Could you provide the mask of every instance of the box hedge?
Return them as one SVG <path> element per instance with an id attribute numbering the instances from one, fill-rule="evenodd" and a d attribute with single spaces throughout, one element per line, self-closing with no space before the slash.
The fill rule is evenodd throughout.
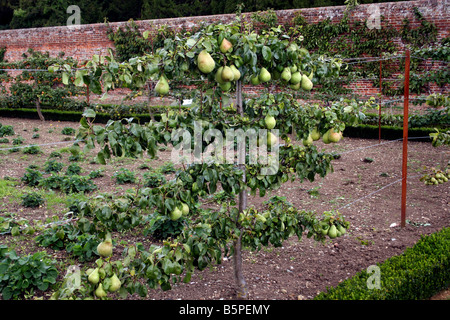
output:
<path id="1" fill-rule="evenodd" d="M 446 227 L 435 233 L 428 235 L 422 235 L 420 239 L 413 247 L 406 249 L 404 253 L 400 255 L 392 257 L 381 263 L 377 263 L 380 273 L 380 288 L 369 289 L 367 282 L 372 273 L 369 273 L 365 270 L 361 271 L 354 276 L 345 280 L 333 288 L 327 288 L 327 291 L 321 293 L 314 298 L 316 300 L 410 300 L 427 299 L 440 291 L 449 287 L 450 283 L 450 227 Z"/>

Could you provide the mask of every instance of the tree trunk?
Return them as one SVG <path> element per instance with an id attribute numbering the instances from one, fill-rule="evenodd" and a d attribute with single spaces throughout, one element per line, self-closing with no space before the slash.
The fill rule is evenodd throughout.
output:
<path id="1" fill-rule="evenodd" d="M 238 293 L 237 294 L 238 299 L 248 299 L 248 289 L 247 284 L 243 275 L 242 264 L 242 256 L 241 241 L 242 235 L 239 235 L 239 237 L 234 243 L 234 272 L 237 289 Z M 242 83 L 239 79 L 236 84 L 236 98 L 237 110 L 242 117 L 244 114 L 242 99 Z M 239 213 L 243 212 L 247 207 L 247 190 L 245 189 L 239 193 Z M 245 168 L 245 164 L 240 164 L 240 168 L 244 171 L 243 180 L 244 184 L 246 181 Z M 246 153 L 245 143 L 244 148 L 238 151 Z M 244 157 L 238 157 L 245 160 L 245 154 Z"/>
<path id="2" fill-rule="evenodd" d="M 248 299 L 248 289 L 247 284 L 243 276 L 242 263 L 241 237 L 241 234 L 238 239 L 234 242 L 234 250 L 235 250 L 233 258 L 234 258 L 234 272 L 237 288 L 237 298 L 245 300 Z"/>
<path id="3" fill-rule="evenodd" d="M 38 115 L 41 121 L 45 121 L 45 119 L 41 111 L 41 107 L 40 102 L 38 97 L 36 100 L 36 107 Z"/>

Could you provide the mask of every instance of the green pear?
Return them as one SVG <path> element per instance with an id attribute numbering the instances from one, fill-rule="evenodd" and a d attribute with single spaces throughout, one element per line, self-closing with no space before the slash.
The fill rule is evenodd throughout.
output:
<path id="1" fill-rule="evenodd" d="M 336 132 L 332 129 L 330 129 L 329 132 L 329 137 L 328 137 L 330 142 L 334 143 L 339 142 L 342 136 L 341 132 Z"/>
<path id="2" fill-rule="evenodd" d="M 276 136 L 273 133 L 269 132 L 267 136 L 267 145 L 270 147 L 276 144 L 278 140 Z"/>
<path id="3" fill-rule="evenodd" d="M 331 225 L 328 231 L 328 236 L 332 239 L 336 238 L 337 236 L 337 230 L 335 225 Z"/>
<path id="4" fill-rule="evenodd" d="M 297 72 L 292 73 L 290 81 L 290 83 L 295 85 L 296 84 L 300 83 L 302 80 L 302 75 L 299 71 L 295 71 Z"/>
<path id="5" fill-rule="evenodd" d="M 231 65 L 230 67 L 234 74 L 234 79 L 232 80 L 236 81 L 240 79 L 241 75 L 240 71 L 237 69 L 235 65 Z"/>
<path id="6" fill-rule="evenodd" d="M 308 139 L 303 139 L 302 143 L 303 143 L 304 146 L 311 146 L 313 144 L 313 140 L 311 136 L 311 134 L 309 134 L 307 138 Z"/>
<path id="7" fill-rule="evenodd" d="M 160 95 L 164 95 L 168 94 L 170 88 L 167 80 L 164 74 L 159 78 L 159 80 L 155 87 L 155 91 Z"/>
<path id="8" fill-rule="evenodd" d="M 301 83 L 297 83 L 295 84 L 291 84 L 289 85 L 291 89 L 295 90 L 299 90 L 301 86 Z"/>
<path id="9" fill-rule="evenodd" d="M 225 38 L 222 41 L 221 45 L 220 43 L 220 50 L 222 53 L 226 53 L 230 51 L 231 51 L 233 46 L 231 42 Z"/>
<path id="10" fill-rule="evenodd" d="M 295 65 L 294 65 L 290 67 L 290 70 L 292 74 L 298 71 L 298 67 Z"/>
<path id="11" fill-rule="evenodd" d="M 265 68 L 261 68 L 259 76 L 259 80 L 262 82 L 267 82 L 271 80 L 271 75 L 269 71 Z"/>
<path id="12" fill-rule="evenodd" d="M 177 207 L 170 213 L 170 217 L 172 221 L 175 221 L 179 219 L 182 215 L 182 211 Z"/>
<path id="13" fill-rule="evenodd" d="M 190 210 L 188 205 L 186 203 L 182 203 L 182 210 L 181 210 L 183 215 L 187 215 L 189 214 L 189 210 Z"/>
<path id="14" fill-rule="evenodd" d="M 112 241 L 109 234 L 109 236 L 107 236 L 105 240 L 98 244 L 97 249 L 98 254 L 102 257 L 110 257 L 112 254 L 113 248 Z"/>
<path id="15" fill-rule="evenodd" d="M 232 84 L 230 83 L 232 82 L 226 82 L 222 83 L 219 83 L 219 87 L 223 90 L 222 91 L 226 92 L 230 90 Z"/>
<path id="16" fill-rule="evenodd" d="M 258 75 L 255 75 L 251 77 L 251 83 L 254 85 L 258 85 L 260 84 L 260 80 Z"/>
<path id="17" fill-rule="evenodd" d="M 110 278 L 111 282 L 109 289 L 110 292 L 114 292 L 119 290 L 121 286 L 121 283 L 119 279 L 115 273 L 114 273 L 112 277 Z"/>
<path id="18" fill-rule="evenodd" d="M 221 75 L 223 81 L 227 82 L 229 81 L 233 81 L 234 79 L 234 74 L 231 68 L 227 66 L 224 66 Z"/>
<path id="19" fill-rule="evenodd" d="M 281 79 L 287 82 L 290 81 L 292 75 L 290 69 L 291 68 L 285 67 L 282 72 L 281 75 Z"/>
<path id="20" fill-rule="evenodd" d="M 312 89 L 313 85 L 312 81 L 304 74 L 302 77 L 301 83 L 301 87 L 303 90 L 310 91 Z"/>
<path id="21" fill-rule="evenodd" d="M 97 284 L 99 282 L 100 278 L 99 272 L 99 268 L 95 268 L 89 275 L 88 277 L 88 281 L 93 284 Z"/>
<path id="22" fill-rule="evenodd" d="M 316 141 L 320 139 L 320 133 L 317 128 L 314 128 L 310 134 L 314 142 L 315 141 Z"/>
<path id="23" fill-rule="evenodd" d="M 209 73 L 213 71 L 215 67 L 215 62 L 213 58 L 211 56 L 206 50 L 202 50 L 199 54 L 197 58 L 197 64 L 200 71 L 204 73 Z"/>
<path id="24" fill-rule="evenodd" d="M 337 228 L 338 230 L 341 234 L 342 235 L 346 233 L 346 229 L 342 226 L 340 224 Z"/>
<path id="25" fill-rule="evenodd" d="M 222 65 L 221 67 L 219 67 L 215 74 L 215 78 L 216 82 L 219 82 L 217 83 L 222 84 L 226 82 L 222 79 L 222 75 L 223 67 Z"/>
<path id="26" fill-rule="evenodd" d="M 330 130 L 329 130 L 322 136 L 322 140 L 325 144 L 329 144 L 331 141 L 329 139 L 329 134 Z"/>
<path id="27" fill-rule="evenodd" d="M 102 285 L 101 282 L 95 291 L 95 295 L 99 298 L 102 298 L 107 296 L 107 294 L 104 290 Z"/>
<path id="28" fill-rule="evenodd" d="M 311 81 L 312 80 L 314 76 L 314 71 L 312 70 L 308 77 Z"/>
<path id="29" fill-rule="evenodd" d="M 276 121 L 274 117 L 269 115 L 267 115 L 264 120 L 265 124 L 267 129 L 273 129 L 276 125 Z"/>

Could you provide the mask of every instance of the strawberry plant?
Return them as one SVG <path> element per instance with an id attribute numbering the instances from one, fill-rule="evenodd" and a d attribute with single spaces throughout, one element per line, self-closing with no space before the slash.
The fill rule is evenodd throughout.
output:
<path id="1" fill-rule="evenodd" d="M 44 199 L 39 193 L 35 192 L 31 192 L 24 194 L 22 197 L 22 205 L 26 207 L 30 207 L 33 208 L 38 207 L 44 203 Z"/>
<path id="2" fill-rule="evenodd" d="M 10 250 L 4 245 L 0 247 L 0 292 L 5 300 L 22 298 L 25 293 L 32 293 L 36 290 L 46 291 L 55 284 L 58 276 L 58 272 L 55 266 L 56 261 L 52 260 L 44 251 L 22 256 L 19 256 L 14 250 Z"/>

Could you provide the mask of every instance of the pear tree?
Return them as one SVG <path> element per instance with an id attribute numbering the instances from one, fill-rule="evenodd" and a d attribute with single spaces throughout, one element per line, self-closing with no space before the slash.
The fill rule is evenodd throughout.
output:
<path id="1" fill-rule="evenodd" d="M 258 250 L 267 245 L 280 246 L 288 237 L 306 235 L 320 241 L 342 235 L 350 225 L 339 212 L 326 212 L 321 215 L 296 208 L 281 197 L 274 197 L 261 209 L 248 204 L 248 195 L 262 197 L 286 182 L 295 179 L 312 181 L 331 172 L 334 155 L 319 150 L 313 143 L 322 137 L 325 144 L 340 141 L 346 123 L 356 123 L 363 115 L 361 111 L 365 104 L 344 99 L 327 106 L 299 103 L 292 93 L 298 90 L 309 91 L 313 86 L 313 77 L 335 77 L 342 62 L 338 59 L 312 55 L 301 47 L 302 37 L 295 33 L 286 32 L 281 26 L 258 33 L 239 21 L 232 24 L 211 24 L 194 33 L 179 34 L 164 41 L 164 46 L 151 53 L 118 64 L 111 54 L 103 59 L 95 57 L 92 62 L 103 93 L 120 86 L 143 89 L 147 81 L 158 81 L 154 91 L 160 96 L 170 95 L 174 87 L 191 79 L 199 88 L 192 107 L 162 114 L 160 121 L 138 124 L 131 119 L 111 120 L 104 126 L 95 125 L 95 111 L 85 110 L 76 139 L 82 141 L 84 153 L 96 148 L 98 163 L 104 163 L 116 156 L 141 157 L 145 152 L 152 157 L 157 154 L 158 146 L 171 144 L 175 150 L 190 150 L 190 160 L 183 162 L 174 179 L 158 187 L 139 189 L 136 193 L 114 201 L 99 198 L 87 202 L 80 211 L 79 227 L 85 232 L 103 232 L 122 231 L 139 224 L 139 214 L 152 209 L 174 221 L 185 219 L 186 224 L 180 235 L 146 249 L 141 246 L 131 246 L 123 262 L 114 264 L 117 275 L 123 282 L 119 292 L 145 294 L 142 284 L 136 280 L 138 276 L 145 278 L 150 288 L 170 289 L 173 281 L 188 281 L 195 268 L 201 270 L 214 263 L 221 263 L 224 256 L 233 256 L 238 298 L 248 298 L 248 288 L 243 276 L 242 247 Z M 202 198 L 216 194 L 220 188 L 228 197 L 219 210 L 199 210 L 198 205 Z M 267 90 L 260 95 L 243 101 L 242 83 L 263 85 Z M 105 296 L 97 281 L 94 288 L 100 298 Z M 230 132 L 236 133 L 231 140 L 221 139 Z M 219 102 L 232 102 L 226 109 Z M 281 92 L 272 93 L 274 88 L 282 88 Z M 71 73 L 66 65 L 62 72 Z M 304 142 L 297 145 L 292 139 Z M 78 143 L 72 150 L 80 150 Z M 221 152 L 227 150 L 226 156 Z"/>

